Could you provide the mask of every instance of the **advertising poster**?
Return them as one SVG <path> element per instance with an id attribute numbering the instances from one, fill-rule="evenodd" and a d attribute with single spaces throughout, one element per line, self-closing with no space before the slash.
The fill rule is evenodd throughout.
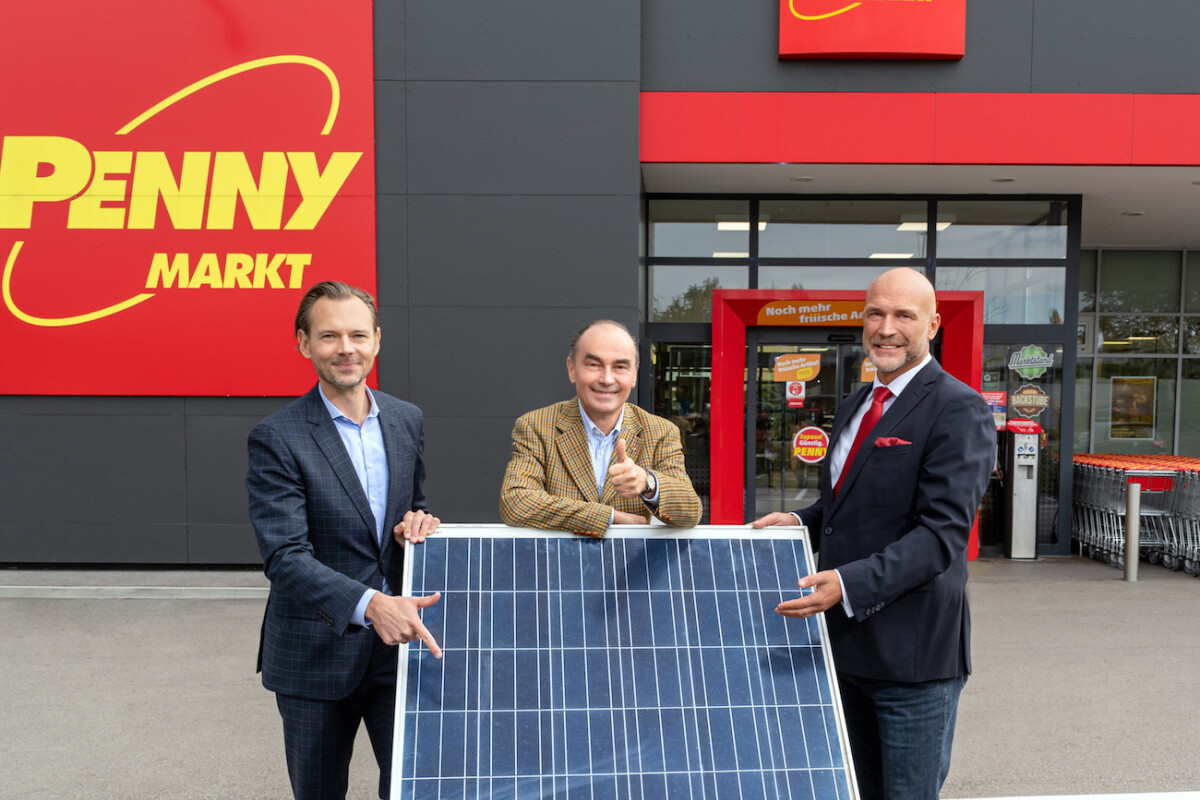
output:
<path id="1" fill-rule="evenodd" d="M 1152 376 L 1139 376 L 1135 377 L 1112 377 L 1112 402 L 1111 439 L 1153 439 L 1155 426 L 1156 386 L 1156 378 Z"/>
<path id="2" fill-rule="evenodd" d="M 988 404 L 993 416 L 996 430 L 1004 430 L 1007 423 L 1007 393 L 1003 391 L 982 391 L 982 395 Z"/>
<path id="3" fill-rule="evenodd" d="M 0 263 L 3 267 L 0 333 L 13 350 L 35 353 L 53 369 L 8 371 L 0 380 L 0 393 L 31 395 L 297 395 L 312 385 L 312 368 L 296 355 L 292 319 L 303 290 L 319 280 L 340 279 L 375 292 L 375 239 L 372 3 L 364 0 L 333 4 L 311 0 L 267 0 L 231 4 L 126 0 L 116 5 L 75 0 L 4 4 L 0 24 Z"/>

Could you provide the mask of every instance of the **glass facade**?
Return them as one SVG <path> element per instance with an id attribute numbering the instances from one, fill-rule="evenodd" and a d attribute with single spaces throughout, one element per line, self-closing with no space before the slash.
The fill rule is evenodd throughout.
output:
<path id="1" fill-rule="evenodd" d="M 1200 268 L 1195 267 L 1200 260 L 1186 250 L 1085 250 L 1080 257 L 1087 269 L 1081 272 L 1077 375 L 1077 417 L 1075 424 L 1077 451 L 1200 456 Z M 1079 392 L 1086 389 L 1087 402 L 1081 402 Z"/>
<path id="2" fill-rule="evenodd" d="M 719 289 L 862 291 L 878 274 L 900 265 L 923 271 L 940 291 L 971 291 L 984 293 L 985 374 L 982 386 L 1000 428 L 1011 417 L 1035 418 L 1045 429 L 1039 463 L 1038 540 L 1047 554 L 1070 551 L 1070 514 L 1058 513 L 1059 497 L 1068 496 L 1071 471 L 1060 466 L 1077 447 L 1089 445 L 1090 426 L 1080 427 L 1077 418 L 1095 395 L 1090 362 L 1075 357 L 1087 332 L 1076 326 L 1075 288 L 1094 308 L 1103 288 L 1098 260 L 1071 250 L 1071 230 L 1078 232 L 1080 204 L 1076 198 L 729 196 L 651 196 L 647 197 L 645 335 L 650 339 L 652 408 L 681 427 L 688 470 L 708 509 L 711 417 L 706 399 L 712 379 L 712 290 Z M 809 329 L 747 328 L 747 395 L 745 507 L 747 519 L 762 511 L 807 505 L 819 466 L 802 461 L 789 444 L 800 430 L 827 427 L 836 404 L 866 377 L 857 328 Z M 800 405 L 792 405 L 769 365 L 783 354 L 821 353 L 821 371 L 806 384 Z M 1168 339 L 1181 340 L 1186 329 L 1200 350 L 1200 312 L 1194 331 L 1177 319 L 1165 321 L 1139 313 L 1136 352 L 1155 353 Z M 997 471 L 981 512 L 980 542 L 983 552 L 998 553 L 1004 546 L 1002 470 Z M 1170 275 L 1156 281 L 1156 292 L 1164 291 Z M 1002 464 L 1006 435 L 999 434 Z M 1200 394 L 1200 371 L 1193 385 Z M 1115 317 L 1105 326 L 1122 325 Z"/>

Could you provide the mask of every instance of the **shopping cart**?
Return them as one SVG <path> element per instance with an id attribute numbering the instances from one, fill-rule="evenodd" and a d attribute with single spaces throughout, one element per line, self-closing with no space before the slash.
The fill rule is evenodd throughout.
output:
<path id="1" fill-rule="evenodd" d="M 1141 487 L 1139 526 L 1139 555 L 1151 563 L 1161 563 L 1172 569 L 1184 569 L 1195 575 L 1200 563 L 1200 459 L 1171 456 L 1136 456 L 1109 454 L 1079 454 L 1074 459 L 1075 498 L 1073 513 L 1073 535 L 1084 555 L 1124 568 L 1126 492 L 1131 483 Z"/>

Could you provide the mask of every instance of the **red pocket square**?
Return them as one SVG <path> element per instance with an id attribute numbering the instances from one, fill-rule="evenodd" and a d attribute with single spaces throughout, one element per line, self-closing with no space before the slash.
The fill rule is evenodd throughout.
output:
<path id="1" fill-rule="evenodd" d="M 878 437 L 875 441 L 875 447 L 886 447 L 900 445 L 908 445 L 912 442 L 895 437 Z"/>

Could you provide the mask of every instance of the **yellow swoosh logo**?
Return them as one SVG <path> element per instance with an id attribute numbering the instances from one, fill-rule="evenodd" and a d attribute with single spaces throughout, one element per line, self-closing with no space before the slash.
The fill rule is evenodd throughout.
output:
<path id="1" fill-rule="evenodd" d="M 794 16 L 805 21 L 815 21 L 830 18 L 847 12 L 857 7 L 863 3 L 860 2 L 854 2 L 840 9 L 822 14 L 814 15 L 806 15 L 796 11 L 794 0 L 789 0 L 789 9 Z"/>
<path id="2" fill-rule="evenodd" d="M 331 91 L 330 109 L 321 134 L 326 135 L 331 131 L 340 106 L 340 87 L 336 76 L 329 67 L 322 62 L 306 56 L 292 55 L 282 55 L 253 60 L 220 71 L 193 83 L 168 97 L 141 114 L 117 131 L 117 135 L 126 135 L 157 114 L 200 90 L 230 77 L 260 68 L 285 64 L 299 64 L 313 67 L 324 74 L 329 82 Z M 12 297 L 10 287 L 11 275 L 23 242 L 18 240 L 13 246 L 5 264 L 1 286 L 4 304 L 15 317 L 31 325 L 46 327 L 62 327 L 83 324 L 115 314 L 153 297 L 155 293 L 141 293 L 114 305 L 88 313 L 60 318 L 37 317 L 26 313 L 18 307 Z"/>
<path id="3" fill-rule="evenodd" d="M 12 298 L 10 286 L 12 271 L 23 242 L 18 240 L 14 244 L 6 261 L 0 286 L 5 304 L 15 317 L 28 324 L 46 327 L 61 327 L 81 324 L 115 314 L 154 296 L 153 293 L 143 293 L 121 302 L 103 309 L 75 316 L 60 318 L 45 318 L 32 316 L 19 309 Z"/>
<path id="4" fill-rule="evenodd" d="M 322 62 L 306 56 L 292 55 L 283 55 L 264 58 L 242 63 L 213 74 L 194 83 L 175 93 L 141 114 L 118 131 L 117 135 L 125 135 L 163 110 L 200 90 L 227 78 L 259 68 L 284 64 L 298 64 L 310 66 L 322 72 L 330 83 L 331 91 L 331 100 L 329 113 L 321 133 L 326 136 L 332 129 L 340 104 L 340 88 L 336 77 L 330 68 Z"/>

